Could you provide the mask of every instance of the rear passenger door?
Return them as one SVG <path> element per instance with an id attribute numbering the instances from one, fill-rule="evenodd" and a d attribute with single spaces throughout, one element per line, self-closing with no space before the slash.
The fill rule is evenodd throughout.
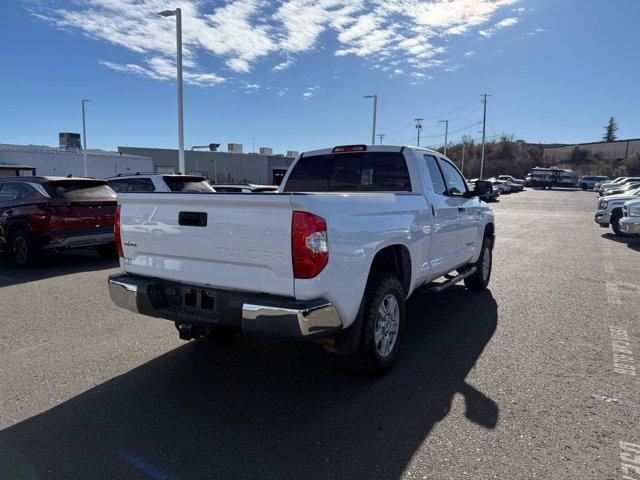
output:
<path id="1" fill-rule="evenodd" d="M 459 213 L 458 209 L 459 203 L 457 199 L 451 197 L 448 193 L 447 186 L 443 172 L 435 156 L 426 154 L 423 156 L 431 180 L 424 183 L 427 190 L 427 198 L 431 206 L 431 211 L 433 218 L 433 225 L 432 229 L 433 235 L 430 255 L 431 273 L 430 278 L 434 279 L 450 271 L 456 267 L 458 262 L 457 250 L 459 233 Z"/>
<path id="2" fill-rule="evenodd" d="M 447 185 L 447 194 L 459 212 L 459 231 L 457 249 L 458 258 L 457 263 L 459 264 L 471 260 L 480 245 L 477 245 L 480 220 L 479 216 L 481 204 L 477 197 L 471 197 L 467 196 L 468 189 L 467 184 L 462 175 L 452 162 L 444 158 L 439 158 L 439 162 Z"/>

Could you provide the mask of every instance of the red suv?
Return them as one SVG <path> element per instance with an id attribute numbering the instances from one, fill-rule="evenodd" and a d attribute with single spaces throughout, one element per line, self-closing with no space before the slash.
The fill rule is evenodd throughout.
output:
<path id="1" fill-rule="evenodd" d="M 57 252 L 70 248 L 94 248 L 101 256 L 110 257 L 115 256 L 113 223 L 116 206 L 116 194 L 105 181 L 93 179 L 57 177 L 31 177 L 0 178 L 0 248 L 8 249 L 17 266 L 29 266 L 35 264 L 43 252 Z"/>

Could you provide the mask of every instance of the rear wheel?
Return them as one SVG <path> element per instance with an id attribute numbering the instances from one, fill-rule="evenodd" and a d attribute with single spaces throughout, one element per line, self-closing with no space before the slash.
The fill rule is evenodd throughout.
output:
<path id="1" fill-rule="evenodd" d="M 353 356 L 360 374 L 370 376 L 381 376 L 389 372 L 395 363 L 404 330 L 405 314 L 404 291 L 399 281 L 394 275 L 377 273 L 370 278 L 365 294 L 365 300 L 363 321 L 361 337 L 358 349 Z"/>
<path id="2" fill-rule="evenodd" d="M 624 236 L 625 234 L 621 231 L 619 223 L 621 218 L 622 218 L 622 212 L 619 210 L 615 210 L 612 214 L 610 221 L 611 226 L 616 236 Z"/>
<path id="3" fill-rule="evenodd" d="M 36 265 L 40 259 L 40 250 L 26 230 L 21 228 L 12 232 L 9 243 L 10 251 L 13 261 L 17 266 L 27 268 Z"/>
<path id="4" fill-rule="evenodd" d="M 583 190 L 587 190 L 587 184 L 583 183 L 580 186 L 581 189 Z"/>
<path id="5" fill-rule="evenodd" d="M 490 280 L 492 265 L 492 255 L 491 242 L 489 237 L 485 236 L 483 242 L 479 258 L 475 265 L 476 269 L 475 273 L 464 279 L 464 283 L 467 290 L 474 291 L 482 291 L 486 289 Z"/>

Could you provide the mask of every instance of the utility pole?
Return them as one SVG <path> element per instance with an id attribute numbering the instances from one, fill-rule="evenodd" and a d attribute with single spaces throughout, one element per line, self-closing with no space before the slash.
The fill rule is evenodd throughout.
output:
<path id="1" fill-rule="evenodd" d="M 486 127 L 486 118 L 487 100 L 488 94 L 482 94 L 483 100 L 482 99 L 483 107 L 483 117 L 482 140 L 481 160 L 480 171 L 480 179 L 483 179 L 483 173 L 484 157 L 485 149 Z"/>
<path id="2" fill-rule="evenodd" d="M 161 16 L 165 17 L 176 16 L 176 34 L 177 56 L 177 85 L 178 107 L 178 125 L 179 147 L 179 172 L 185 175 L 186 171 L 184 145 L 183 112 L 183 64 L 182 59 L 183 55 L 182 48 L 182 32 L 181 9 L 177 8 L 174 10 L 166 10 L 159 13 Z"/>
<path id="3" fill-rule="evenodd" d="M 383 133 L 378 134 L 377 135 L 379 138 L 379 144 L 382 144 L 383 140 L 383 139 L 386 135 Z"/>
<path id="4" fill-rule="evenodd" d="M 85 110 L 85 104 L 91 100 L 88 99 L 81 99 L 82 121 L 82 126 L 83 134 L 82 132 L 83 148 L 83 161 L 84 177 L 88 177 L 87 149 L 86 133 Z"/>
<path id="5" fill-rule="evenodd" d="M 461 169 L 463 175 L 464 177 L 464 165 L 465 155 L 466 139 L 464 139 L 463 142 L 462 152 Z"/>
<path id="6" fill-rule="evenodd" d="M 422 118 L 416 118 L 415 120 L 416 124 L 417 134 L 417 145 L 419 148 L 420 144 L 420 132 L 422 128 L 421 121 L 424 119 Z"/>
<path id="7" fill-rule="evenodd" d="M 447 153 L 448 133 L 448 120 L 440 120 L 439 123 L 445 123 L 445 132 L 444 151 L 444 155 L 446 158 Z"/>
<path id="8" fill-rule="evenodd" d="M 373 94 L 375 95 L 367 95 L 362 98 L 366 98 L 364 99 L 372 98 L 373 100 L 373 115 L 371 143 L 373 145 L 375 145 L 376 129 L 377 104 L 378 94 Z"/>

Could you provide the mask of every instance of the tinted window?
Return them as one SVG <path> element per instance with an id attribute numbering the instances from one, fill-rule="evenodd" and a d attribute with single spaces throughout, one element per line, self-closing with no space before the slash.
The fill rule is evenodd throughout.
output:
<path id="1" fill-rule="evenodd" d="M 145 178 L 133 178 L 133 192 L 154 192 L 155 188 L 153 183 L 151 179 Z"/>
<path id="2" fill-rule="evenodd" d="M 447 193 L 446 185 L 440 169 L 434 156 L 427 155 L 423 155 L 431 178 L 431 182 L 435 193 L 442 195 L 446 195 Z"/>
<path id="3" fill-rule="evenodd" d="M 26 183 L 21 183 L 21 198 L 27 198 L 37 194 L 38 193 L 36 189 L 32 186 Z"/>
<path id="4" fill-rule="evenodd" d="M 109 184 L 112 189 L 118 193 L 126 192 L 131 190 L 130 189 L 131 181 L 128 179 L 120 179 L 116 180 L 112 180 L 108 181 Z"/>
<path id="5" fill-rule="evenodd" d="M 467 190 L 466 183 L 463 177 L 458 171 L 450 162 L 440 159 L 439 163 L 440 163 L 446 182 L 448 190 L 450 194 L 459 195 L 465 193 Z"/>
<path id="6" fill-rule="evenodd" d="M 178 192 L 212 192 L 213 190 L 211 186 L 203 179 L 191 177 L 180 178 L 178 177 L 168 177 L 163 177 L 163 178 L 171 191 Z"/>
<path id="7" fill-rule="evenodd" d="M 364 152 L 362 153 L 332 154 L 303 157 L 297 162 L 290 175 L 285 190 L 287 192 L 342 191 L 411 191 L 411 184 L 405 160 L 403 154 L 399 152 Z"/>
<path id="8" fill-rule="evenodd" d="M 116 198 L 116 193 L 105 183 L 95 181 L 75 180 L 64 180 L 51 182 L 43 185 L 48 194 L 55 199 L 78 200 L 87 200 L 112 199 Z"/>
<path id="9" fill-rule="evenodd" d="M 7 182 L 0 184 L 0 202 L 14 201 L 18 198 L 20 190 L 20 184 L 16 182 Z"/>

